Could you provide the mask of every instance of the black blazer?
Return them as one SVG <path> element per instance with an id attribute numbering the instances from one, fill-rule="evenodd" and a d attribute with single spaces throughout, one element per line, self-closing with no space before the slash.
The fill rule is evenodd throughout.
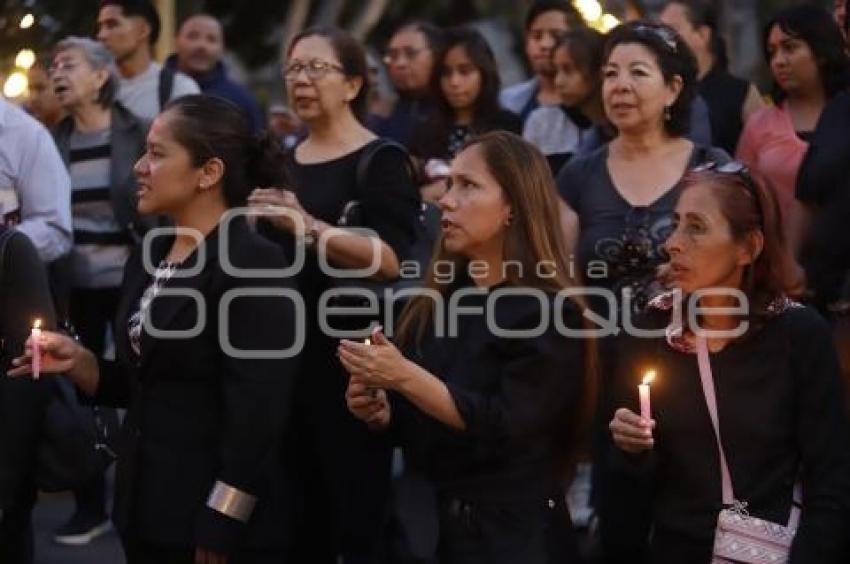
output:
<path id="1" fill-rule="evenodd" d="M 5 247 L 5 255 L 0 263 L 0 510 L 6 511 L 7 516 L 15 507 L 23 511 L 34 491 L 33 473 L 37 446 L 48 396 L 46 381 L 27 378 L 10 379 L 5 376 L 12 358 L 21 354 L 34 319 L 39 317 L 46 328 L 55 327 L 53 309 L 44 267 L 31 241 L 22 233 L 10 234 Z M 4 547 L 0 541 L 0 562 L 4 561 Z M 0 226 L 0 233 L 6 231 L 6 227 Z"/>
<path id="2" fill-rule="evenodd" d="M 149 317 L 157 331 L 189 330 L 199 321 L 195 298 L 203 298 L 206 320 L 197 335 L 186 338 L 155 338 L 143 332 L 139 357 L 132 349 L 126 327 L 151 279 L 143 266 L 140 248 L 128 259 L 117 317 L 116 362 L 101 361 L 101 377 L 96 402 L 129 408 L 123 429 L 124 441 L 118 462 L 114 520 L 122 536 L 175 547 L 200 546 L 232 554 L 242 548 L 281 548 L 287 537 L 287 476 L 282 463 L 282 440 L 290 408 L 296 368 L 295 359 L 257 359 L 232 357 L 221 350 L 219 332 L 228 334 L 233 347 L 243 350 L 283 350 L 292 345 L 296 332 L 294 301 L 278 297 L 242 297 L 230 302 L 227 323 L 220 308 L 228 291 L 255 288 L 268 292 L 293 289 L 290 280 L 277 278 L 237 278 L 223 270 L 220 244 L 223 236 L 218 227 L 205 240 L 206 257 L 198 274 L 185 278 L 172 277 L 163 288 L 196 293 L 196 297 L 160 295 L 152 301 Z M 227 240 L 230 259 L 239 268 L 283 268 L 287 264 L 279 248 L 250 231 L 243 218 L 233 222 Z M 217 480 L 258 497 L 258 504 L 247 526 L 206 507 L 206 499 Z M 152 265 L 158 264 L 170 247 L 171 239 L 163 236 L 152 245 Z M 186 261 L 187 269 L 198 263 L 198 251 Z"/>

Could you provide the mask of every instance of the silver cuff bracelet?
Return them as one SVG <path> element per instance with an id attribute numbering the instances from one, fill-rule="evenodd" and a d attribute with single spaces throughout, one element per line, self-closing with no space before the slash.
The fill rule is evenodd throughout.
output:
<path id="1" fill-rule="evenodd" d="M 207 500 L 207 506 L 212 509 L 224 515 L 244 523 L 249 520 L 256 504 L 257 498 L 238 489 L 217 480 Z"/>

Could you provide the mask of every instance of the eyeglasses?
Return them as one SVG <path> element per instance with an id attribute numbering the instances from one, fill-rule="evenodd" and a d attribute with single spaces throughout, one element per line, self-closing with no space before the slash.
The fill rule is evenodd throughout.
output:
<path id="1" fill-rule="evenodd" d="M 754 199 L 757 210 L 761 219 L 764 217 L 760 202 L 758 189 L 748 167 L 744 164 L 738 161 L 733 160 L 719 165 L 716 161 L 708 161 L 692 169 L 692 173 L 710 172 L 733 175 L 737 177 L 743 185 L 747 193 Z"/>
<path id="2" fill-rule="evenodd" d="M 429 47 L 416 48 L 412 47 L 405 47 L 399 48 L 388 49 L 383 58 L 384 63 L 388 65 L 400 60 L 404 59 L 411 61 L 417 57 L 421 53 L 425 51 L 430 51 Z"/>
<path id="3" fill-rule="evenodd" d="M 303 70 L 306 74 L 307 78 L 311 81 L 319 80 L 325 77 L 329 72 L 334 71 L 339 72 L 344 74 L 344 69 L 342 66 L 318 59 L 313 59 L 305 64 L 299 61 L 294 62 L 285 67 L 283 73 L 284 77 L 287 81 L 294 82 Z"/>
<path id="4" fill-rule="evenodd" d="M 673 53 L 677 53 L 677 37 L 675 33 L 667 27 L 647 24 L 636 24 L 632 29 L 639 34 L 648 34 L 658 39 L 668 47 Z"/>
<path id="5" fill-rule="evenodd" d="M 58 72 L 72 72 L 81 65 L 76 62 L 63 62 L 53 62 L 48 68 L 48 74 L 50 75 L 54 74 Z"/>

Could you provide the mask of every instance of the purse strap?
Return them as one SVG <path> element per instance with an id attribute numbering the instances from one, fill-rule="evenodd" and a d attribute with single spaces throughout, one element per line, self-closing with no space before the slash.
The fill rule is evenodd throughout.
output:
<path id="1" fill-rule="evenodd" d="M 704 396 L 715 433 L 721 469 L 722 503 L 726 506 L 734 505 L 735 499 L 731 477 L 722 443 L 720 431 L 715 386 L 711 367 L 707 342 L 704 336 L 696 336 L 696 347 L 700 378 Z M 800 519 L 801 486 L 799 480 L 794 487 L 792 505 L 788 524 L 789 528 L 797 529 Z"/>

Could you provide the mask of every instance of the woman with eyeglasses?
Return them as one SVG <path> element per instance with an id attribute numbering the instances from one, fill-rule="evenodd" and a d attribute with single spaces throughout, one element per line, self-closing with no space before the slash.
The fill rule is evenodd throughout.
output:
<path id="1" fill-rule="evenodd" d="M 306 343 L 302 358 L 304 373 L 296 392 L 294 455 L 300 483 L 293 562 L 334 563 L 340 555 L 366 562 L 375 550 L 387 493 L 390 450 L 348 416 L 344 398 L 347 378 L 335 355 L 336 339 L 325 331 L 319 322 L 321 294 L 337 285 L 321 262 L 338 269 L 366 269 L 376 265 L 375 279 L 387 281 L 399 277 L 400 262 L 413 240 L 420 198 L 407 167 L 407 153 L 379 138 L 362 125 L 367 102 L 368 72 L 363 49 L 352 36 L 336 28 L 312 28 L 299 33 L 289 45 L 283 72 L 293 110 L 307 129 L 307 137 L 287 155 L 286 165 L 292 185 L 280 188 L 257 188 L 248 200 L 253 207 L 282 206 L 290 215 L 269 218 L 261 224 L 261 231 L 294 257 L 295 245 L 307 243 L 306 263 L 297 277 L 306 305 Z M 370 234 L 339 227 L 339 220 L 355 202 L 359 209 L 360 225 L 349 226 L 372 229 Z M 332 322 L 333 329 L 352 329 Z"/>
<path id="2" fill-rule="evenodd" d="M 431 23 L 420 21 L 415 21 L 406 24 L 396 30 L 389 41 L 383 61 L 387 68 L 390 79 L 398 94 L 398 98 L 390 115 L 384 120 L 377 124 L 375 131 L 378 135 L 392 139 L 406 146 L 411 142 L 414 130 L 432 112 L 434 103 L 431 85 L 435 62 L 443 44 L 443 32 Z"/>
<path id="3" fill-rule="evenodd" d="M 493 130 L 504 130 L 519 134 L 522 126 L 520 118 L 499 106 L 500 77 L 494 56 L 483 35 L 471 28 L 456 28 L 446 33 L 443 51 L 439 54 L 432 80 L 432 88 L 435 93 L 436 108 L 427 119 L 415 129 L 411 143 L 411 152 L 423 165 L 425 184 L 420 188 L 424 199 L 431 201 L 437 201 L 445 190 L 445 180 L 448 174 L 449 164 L 461 147 L 474 135 Z"/>
<path id="4" fill-rule="evenodd" d="M 807 221 L 805 210 L 794 198 L 797 176 L 810 140 L 826 103 L 848 85 L 848 62 L 842 34 L 831 15 L 823 8 L 812 5 L 798 5 L 784 10 L 771 19 L 764 30 L 761 44 L 774 81 L 772 94 L 775 104 L 754 114 L 746 124 L 737 149 L 736 157 L 767 178 L 776 189 L 783 215 L 784 229 L 792 252 L 798 255 L 806 235 Z"/>
<path id="5" fill-rule="evenodd" d="M 670 258 L 661 277 L 670 291 L 653 299 L 636 326 L 660 332 L 651 338 L 623 335 L 616 362 L 614 383 L 606 411 L 610 424 L 611 509 L 634 519 L 618 523 L 629 534 L 618 547 L 630 562 L 709 564 L 713 557 L 736 552 L 743 557 L 723 561 L 837 564 L 846 560 L 842 551 L 850 515 L 850 428 L 844 406 L 836 354 L 826 323 L 814 311 L 788 299 L 798 276 L 783 233 L 780 211 L 775 194 L 737 162 L 691 172 L 686 178 L 675 209 L 673 231 L 665 243 Z M 760 544 L 740 535 L 728 543 L 714 536 L 720 510 L 729 508 L 746 522 L 756 518 L 796 529 L 789 556 L 770 558 L 777 544 Z M 648 413 L 640 410 L 637 387 L 645 370 L 655 370 Z M 623 493 L 629 495 L 629 507 L 619 501 Z M 682 300 L 681 316 L 677 315 L 677 298 Z"/>
<path id="6" fill-rule="evenodd" d="M 133 172 L 133 164 L 143 152 L 148 126 L 115 100 L 119 84 L 112 55 L 102 44 L 87 38 L 69 37 L 57 43 L 50 72 L 52 85 L 57 99 L 68 115 L 55 129 L 56 144 L 69 171 L 72 187 L 71 203 L 74 232 L 74 246 L 70 255 L 59 263 L 57 287 L 70 288 L 70 295 L 58 295 L 57 303 L 62 321 L 70 320 L 84 344 L 98 355 L 105 353 L 108 332 L 116 332 L 113 323 L 119 299 L 124 266 L 133 246 L 153 223 L 151 218 L 142 219 L 136 209 L 137 185 Z M 108 531 L 105 478 L 101 475 L 75 492 L 76 510 L 67 522 L 57 530 L 54 539 L 61 544 L 83 545 Z M 113 410 L 104 411 L 117 427 L 117 420 Z"/>

